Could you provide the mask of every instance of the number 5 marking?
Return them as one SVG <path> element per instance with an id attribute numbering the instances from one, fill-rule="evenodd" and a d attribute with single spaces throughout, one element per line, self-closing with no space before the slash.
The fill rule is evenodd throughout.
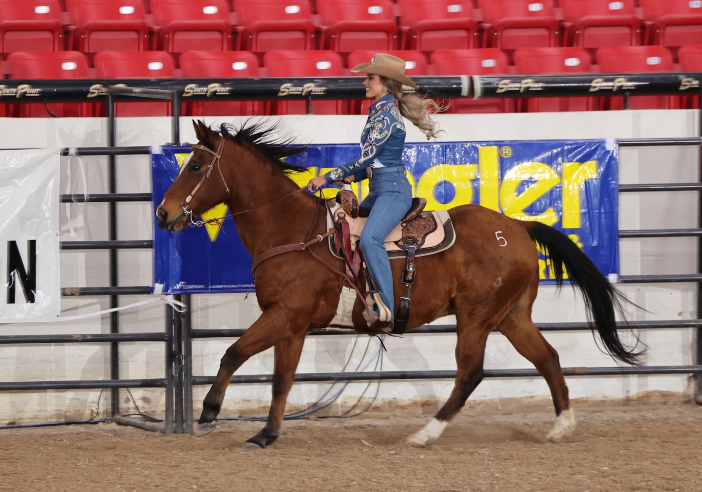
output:
<path id="1" fill-rule="evenodd" d="M 504 241 L 504 244 L 501 243 L 500 246 L 503 247 L 507 246 L 507 240 L 503 237 L 499 235 L 500 233 L 501 235 L 502 231 L 496 231 L 495 233 L 497 241 Z"/>

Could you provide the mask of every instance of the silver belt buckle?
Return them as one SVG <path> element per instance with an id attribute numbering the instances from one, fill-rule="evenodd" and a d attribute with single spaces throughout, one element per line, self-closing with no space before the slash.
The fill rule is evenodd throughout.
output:
<path id="1" fill-rule="evenodd" d="M 370 165 L 366 170 L 367 177 L 370 181 L 373 177 L 373 173 L 372 168 Z"/>

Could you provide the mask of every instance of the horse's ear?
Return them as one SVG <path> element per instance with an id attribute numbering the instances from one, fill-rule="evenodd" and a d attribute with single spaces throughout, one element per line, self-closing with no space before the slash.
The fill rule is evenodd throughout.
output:
<path id="1" fill-rule="evenodd" d="M 201 120 L 193 121 L 195 129 L 196 135 L 199 141 L 206 144 L 208 143 L 214 146 L 217 141 L 217 134 L 213 131 Z"/>
<path id="2" fill-rule="evenodd" d="M 203 122 L 200 120 L 192 120 L 196 136 L 199 142 L 204 142 L 207 140 L 205 131 L 204 130 L 205 126 Z"/>

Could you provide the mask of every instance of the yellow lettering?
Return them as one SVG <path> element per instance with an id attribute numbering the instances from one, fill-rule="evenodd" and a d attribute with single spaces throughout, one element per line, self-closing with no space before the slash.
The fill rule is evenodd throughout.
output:
<path id="1" fill-rule="evenodd" d="M 581 227 L 581 189 L 585 181 L 597 178 L 597 161 L 589 161 L 582 164 L 575 162 L 563 163 L 562 182 L 562 198 L 563 208 L 562 227 L 568 229 L 575 229 Z"/>
<path id="2" fill-rule="evenodd" d="M 185 86 L 184 91 L 183 97 L 189 97 L 193 95 L 194 91 L 197 87 L 197 85 L 195 84 L 189 84 Z"/>
<path id="3" fill-rule="evenodd" d="M 454 207 L 471 203 L 473 195 L 473 186 L 472 181 L 476 176 L 477 164 L 440 164 L 427 169 L 421 177 L 416 188 L 416 195 L 427 198 L 427 210 L 445 210 Z M 449 181 L 455 188 L 455 195 L 453 200 L 447 204 L 439 203 L 434 196 L 434 189 L 436 185 L 443 181 Z"/>
<path id="4" fill-rule="evenodd" d="M 499 179 L 498 148 L 495 146 L 487 146 L 479 148 L 479 171 L 480 177 L 479 181 L 480 189 L 480 205 L 495 211 L 499 211 Z"/>
<path id="5" fill-rule="evenodd" d="M 317 176 L 317 168 L 311 167 L 303 172 L 297 173 L 292 173 L 288 175 L 299 187 L 305 187 L 310 180 L 311 179 Z M 320 175 L 325 173 L 320 171 Z"/>
<path id="6" fill-rule="evenodd" d="M 546 279 L 546 275 L 547 261 L 543 259 L 538 259 L 539 279 L 542 280 Z"/>
<path id="7" fill-rule="evenodd" d="M 285 96 L 289 94 L 291 87 L 292 89 L 292 84 L 288 83 L 281 85 L 278 95 L 279 96 Z"/>
<path id="8" fill-rule="evenodd" d="M 560 180 L 557 174 L 547 165 L 537 162 L 525 162 L 514 167 L 505 174 L 500 192 L 501 205 L 505 215 L 521 220 L 538 221 L 552 226 L 559 219 L 553 208 L 548 208 L 545 212 L 535 215 L 530 215 L 524 212 L 525 208 L 532 204 L 556 185 Z M 533 178 L 537 180 L 521 193 L 517 196 L 517 188 L 526 178 Z"/>

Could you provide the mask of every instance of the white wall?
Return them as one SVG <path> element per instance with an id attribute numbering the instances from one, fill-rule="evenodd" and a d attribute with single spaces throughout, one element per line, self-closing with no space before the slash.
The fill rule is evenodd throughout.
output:
<path id="1" fill-rule="evenodd" d="M 699 135 L 698 111 L 622 111 L 602 113 L 475 115 L 442 115 L 437 118 L 445 132 L 441 140 L 472 140 L 682 137 Z M 105 344 L 0 346 L 0 381 L 109 379 L 109 347 Z M 105 146 L 105 119 L 63 119 L 0 119 L 0 148 Z M 99 390 L 0 393 L 0 426 L 10 421 L 22 422 L 88 418 L 97 405 Z M 698 147 L 622 148 L 619 178 L 622 183 L 691 182 L 699 179 L 700 156 Z M 698 225 L 696 192 L 621 194 L 620 229 L 692 228 Z M 697 272 L 697 240 L 693 238 L 621 239 L 622 275 Z M 454 335 L 410 335 L 387 339 L 383 370 L 454 370 Z M 568 377 L 572 398 L 624 398 L 654 391 L 680 395 L 689 389 L 687 376 Z M 619 285 L 630 299 L 650 311 L 632 313 L 631 320 L 695 319 L 696 285 L 678 283 L 657 285 Z M 355 369 L 368 342 L 374 354 L 378 340 L 360 336 L 354 354 L 355 335 L 308 338 L 298 372 L 338 372 L 350 356 Z M 249 326 L 259 314 L 255 299 L 234 295 L 193 296 L 193 328 L 241 328 Z M 283 127 L 302 142 L 321 143 L 356 142 L 366 118 L 362 116 L 284 116 Z M 641 340 L 649 346 L 647 365 L 682 365 L 694 363 L 692 329 L 640 331 Z M 60 204 L 62 241 L 107 239 L 107 204 Z M 65 251 L 61 253 L 62 286 L 107 286 L 107 251 Z M 377 400 L 385 404 L 434 406 L 451 392 L 452 381 L 383 382 Z M 597 349 L 589 332 L 546 333 L 545 337 L 559 351 L 562 366 L 614 366 L 613 361 Z M 122 379 L 164 377 L 164 343 L 121 344 L 120 357 Z M 568 287 L 557 298 L 552 287 L 542 286 L 533 313 L 535 322 L 585 321 L 584 306 Z M 83 192 L 81 169 L 83 165 L 89 193 L 106 193 L 106 157 L 62 159 L 62 192 Z M 117 145 L 154 145 L 170 140 L 170 118 L 121 118 L 117 124 Z M 548 397 L 548 389 L 542 378 L 502 380 L 486 379 L 471 398 L 478 400 L 517 397 Z M 148 203 L 118 204 L 118 239 L 151 239 L 153 207 Z M 270 385 L 234 385 L 229 388 L 222 415 L 259 414 L 269 399 Z M 105 317 L 47 325 L 0 325 L 0 334 L 83 333 L 109 333 L 109 319 Z M 119 285 L 149 285 L 153 282 L 151 250 L 127 250 L 119 252 Z M 118 192 L 150 192 L 149 160 L 147 156 L 118 157 Z M 120 313 L 122 332 L 163 331 L 164 307 L 159 303 Z M 498 333 L 489 338 L 485 361 L 486 369 L 531 367 Z M 215 375 L 223 352 L 233 340 L 195 340 L 194 374 Z M 106 297 L 86 298 L 63 298 L 63 316 L 95 312 L 109 307 Z M 330 385 L 302 384 L 294 386 L 289 401 L 297 406 L 316 401 Z M 141 408 L 159 414 L 164 406 L 164 390 L 131 390 Z M 249 360 L 238 372 L 245 375 L 272 372 L 272 351 Z M 353 404 L 367 384 L 349 384 L 341 401 Z M 182 141 L 195 141 L 190 119 L 182 119 Z M 121 390 L 122 414 L 134 409 L 126 390 Z M 407 140 L 426 141 L 413 127 Z M 123 305 L 143 299 L 140 295 L 120 298 Z M 196 403 L 203 399 L 207 386 L 195 389 Z M 109 392 L 102 394 L 100 408 L 109 406 Z M 206 118 L 206 123 L 218 123 L 226 119 Z M 373 386 L 366 396 L 376 393 Z"/>

